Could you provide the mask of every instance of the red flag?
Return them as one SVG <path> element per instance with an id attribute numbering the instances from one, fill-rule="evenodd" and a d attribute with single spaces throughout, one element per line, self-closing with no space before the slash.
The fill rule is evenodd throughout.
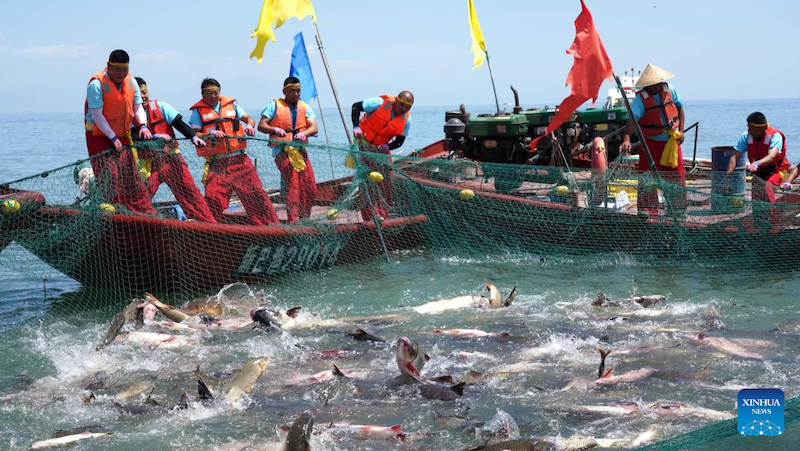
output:
<path id="1" fill-rule="evenodd" d="M 604 80 L 613 76 L 612 65 L 594 25 L 592 17 L 583 0 L 581 0 L 582 10 L 575 21 L 576 35 L 574 42 L 566 53 L 574 55 L 574 63 L 566 81 L 566 85 L 571 85 L 571 94 L 560 103 L 557 113 L 546 129 L 545 136 L 549 135 L 566 121 L 578 107 L 589 99 L 597 100 L 599 90 Z M 531 148 L 534 152 L 540 137 L 531 142 Z"/>

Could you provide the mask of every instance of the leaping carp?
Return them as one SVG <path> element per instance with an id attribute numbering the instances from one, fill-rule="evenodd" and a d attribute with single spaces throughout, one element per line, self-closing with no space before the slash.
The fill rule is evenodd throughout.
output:
<path id="1" fill-rule="evenodd" d="M 430 302 L 413 308 L 417 313 L 424 314 L 439 314 L 447 311 L 468 308 L 498 308 L 507 307 L 511 305 L 515 299 L 517 286 L 515 285 L 510 294 L 504 299 L 502 299 L 500 292 L 495 285 L 488 281 L 484 281 L 486 287 L 489 293 L 488 297 L 482 295 L 478 296 L 470 295 Z"/>

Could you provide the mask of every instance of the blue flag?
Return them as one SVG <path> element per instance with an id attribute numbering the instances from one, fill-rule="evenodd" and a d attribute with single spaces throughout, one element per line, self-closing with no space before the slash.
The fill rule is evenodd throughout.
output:
<path id="1" fill-rule="evenodd" d="M 301 31 L 294 38 L 294 46 L 291 59 L 290 71 L 289 76 L 293 76 L 299 79 L 301 84 L 301 92 L 300 99 L 307 103 L 311 100 L 318 97 L 311 66 L 306 50 L 303 36 Z"/>

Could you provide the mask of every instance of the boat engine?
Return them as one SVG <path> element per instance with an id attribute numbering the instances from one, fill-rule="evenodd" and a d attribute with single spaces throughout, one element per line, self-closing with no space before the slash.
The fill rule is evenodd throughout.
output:
<path id="1" fill-rule="evenodd" d="M 512 113 L 504 111 L 494 114 L 480 114 L 473 118 L 462 103 L 460 110 L 446 111 L 444 128 L 446 145 L 455 155 L 483 162 L 561 166 L 566 164 L 589 167 L 588 145 L 595 136 L 605 137 L 609 162 L 617 157 L 622 139 L 622 131 L 629 116 L 624 107 L 579 110 L 550 136 L 546 136 L 539 140 L 534 151 L 530 146 L 532 140 L 543 135 L 558 110 L 546 107 L 542 109 L 522 109 L 517 92 L 512 86 L 515 98 L 515 106 Z"/>

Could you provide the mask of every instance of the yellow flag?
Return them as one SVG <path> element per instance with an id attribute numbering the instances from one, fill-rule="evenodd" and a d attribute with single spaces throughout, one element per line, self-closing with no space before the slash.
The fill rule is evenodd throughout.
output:
<path id="1" fill-rule="evenodd" d="M 473 0 L 468 0 L 469 13 L 470 27 L 472 39 L 472 51 L 474 56 L 473 63 L 473 67 L 476 68 L 482 65 L 486 58 L 485 49 L 486 51 L 485 43 L 476 12 L 473 4 Z"/>
<path id="2" fill-rule="evenodd" d="M 276 41 L 274 31 L 285 23 L 289 18 L 296 17 L 301 20 L 310 15 L 312 18 L 312 22 L 316 22 L 315 10 L 310 0 L 264 0 L 257 27 L 251 35 L 251 38 L 256 36 L 257 40 L 255 49 L 250 53 L 250 58 L 257 58 L 257 62 L 260 64 L 262 60 L 265 47 L 268 40 Z"/>

